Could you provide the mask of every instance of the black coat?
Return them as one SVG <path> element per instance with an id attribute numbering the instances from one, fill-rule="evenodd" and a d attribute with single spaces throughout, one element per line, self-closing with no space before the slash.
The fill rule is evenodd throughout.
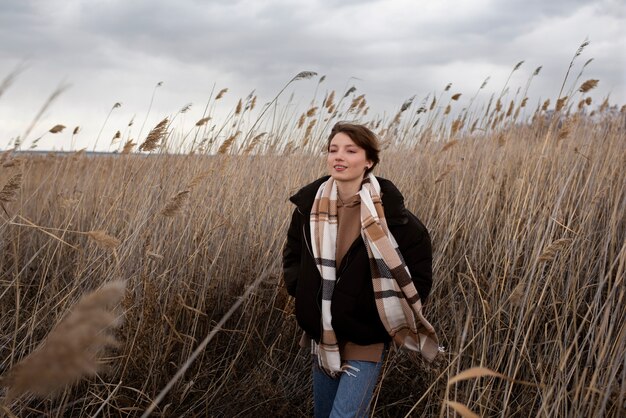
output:
<path id="1" fill-rule="evenodd" d="M 288 232 L 288 237 L 283 253 L 283 269 L 285 285 L 289 294 L 295 297 L 296 318 L 300 326 L 310 337 L 319 342 L 321 331 L 321 276 L 314 262 L 310 234 L 310 213 L 317 191 L 321 184 L 330 177 L 326 176 L 315 181 L 299 190 L 290 200 L 296 205 Z M 339 341 L 349 341 L 357 344 L 364 345 L 389 341 L 390 338 L 380 319 L 375 303 L 369 260 L 363 240 L 360 236 L 350 247 L 337 270 L 337 278 L 331 303 L 332 325 Z M 386 220 L 390 231 L 396 240 L 407 265 L 422 302 L 428 297 L 432 283 L 432 253 L 430 236 L 426 228 L 415 215 L 405 208 L 403 196 L 391 181 L 377 177 L 381 188 L 381 196 Z"/>

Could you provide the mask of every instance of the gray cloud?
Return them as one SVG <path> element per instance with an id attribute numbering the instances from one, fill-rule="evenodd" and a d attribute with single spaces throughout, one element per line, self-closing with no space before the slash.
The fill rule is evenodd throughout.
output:
<path id="1" fill-rule="evenodd" d="M 30 68 L 14 86 L 20 93 L 0 99 L 0 111 L 15 117 L 9 122 L 0 122 L 0 135 L 16 136 L 16 126 L 24 123 L 16 113 L 19 109 L 34 109 L 60 80 L 69 80 L 74 86 L 65 101 L 59 100 L 59 113 L 74 114 L 93 120 L 88 108 L 99 115 L 121 96 L 128 112 L 143 112 L 154 83 L 164 79 L 163 101 L 154 105 L 159 112 L 173 111 L 172 106 L 206 99 L 213 83 L 231 88 L 232 96 L 243 95 L 254 89 L 267 101 L 299 70 L 313 70 L 328 76 L 323 89 L 342 89 L 352 82 L 364 93 L 375 110 L 391 112 L 413 93 L 423 96 L 453 82 L 455 89 L 470 97 L 487 76 L 491 76 L 490 91 L 499 91 L 515 62 L 527 61 L 511 80 L 513 88 L 524 85 L 535 67 L 543 65 L 542 74 L 533 81 L 531 95 L 549 97 L 557 93 L 569 61 L 579 44 L 588 36 L 592 43 L 578 60 L 574 74 L 586 59 L 595 57 L 584 75 L 602 80 L 596 93 L 604 95 L 610 91 L 613 99 L 626 103 L 626 57 L 626 18 L 618 0 L 587 1 L 543 0 L 414 2 L 410 0 L 368 1 L 325 0 L 300 2 L 277 0 L 261 2 L 250 0 L 229 1 L 167 0 L 108 1 L 14 0 L 0 3 L 0 35 L 4 41 L 0 47 L 3 73 L 26 58 Z M 315 83 L 302 83 L 296 87 L 306 98 Z"/>

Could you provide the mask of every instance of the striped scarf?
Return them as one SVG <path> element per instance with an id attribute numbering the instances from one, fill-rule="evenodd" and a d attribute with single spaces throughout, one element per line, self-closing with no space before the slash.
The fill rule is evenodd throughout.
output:
<path id="1" fill-rule="evenodd" d="M 376 304 L 380 318 L 387 331 L 397 345 L 415 351 L 420 351 L 427 361 L 432 361 L 439 350 L 437 338 L 433 326 L 422 316 L 422 305 L 408 269 L 398 248 L 397 242 L 389 231 L 385 220 L 380 193 L 380 186 L 375 176 L 370 173 L 363 181 L 359 193 L 361 200 L 361 233 L 369 258 Z M 312 352 L 317 355 L 320 367 L 333 377 L 342 370 L 341 361 L 337 339 L 332 327 L 331 302 L 336 279 L 337 199 L 337 186 L 332 176 L 319 187 L 311 211 L 310 225 L 313 254 L 322 278 L 322 332 L 319 344 L 313 341 Z"/>

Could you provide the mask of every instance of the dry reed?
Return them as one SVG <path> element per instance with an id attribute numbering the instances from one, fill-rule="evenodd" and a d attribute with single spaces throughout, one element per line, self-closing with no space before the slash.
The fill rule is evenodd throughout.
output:
<path id="1" fill-rule="evenodd" d="M 120 302 L 125 290 L 124 281 L 112 282 L 85 296 L 72 308 L 71 312 L 56 325 L 36 349 L 9 370 L 3 384 L 9 387 L 5 400 L 7 403 L 25 393 L 31 393 L 40 397 L 50 397 L 56 394 L 66 386 L 71 385 L 83 377 L 95 375 L 102 367 L 100 357 L 103 351 L 108 347 L 117 345 L 117 341 L 109 331 L 120 324 L 120 317 L 112 309 Z"/>
<path id="2" fill-rule="evenodd" d="M 0 265 L 0 369 L 5 372 L 45 339 L 40 330 L 65 312 L 69 299 L 92 283 L 125 277 L 129 286 L 123 304 L 127 319 L 117 334 L 122 343 L 108 375 L 68 388 L 61 400 L 18 399 L 10 407 L 18 415 L 137 416 L 163 394 L 154 414 L 164 416 L 311 416 L 310 361 L 298 346 L 300 333 L 293 316 L 293 302 L 282 289 L 279 262 L 292 207 L 287 197 L 324 172 L 321 151 L 330 126 L 349 111 L 355 89 L 349 88 L 343 100 L 319 100 L 299 109 L 272 107 L 271 117 L 263 118 L 264 105 L 247 124 L 249 108 L 221 125 L 191 127 L 198 135 L 193 154 L 179 153 L 161 138 L 187 135 L 164 123 L 155 145 L 158 155 L 97 156 L 25 156 L 18 169 L 25 174 L 19 189 L 21 215 L 55 234 L 13 221 L 0 225 L 5 250 Z M 623 309 L 626 260 L 623 118 L 606 99 L 570 115 L 562 98 L 560 115 L 552 115 L 549 100 L 524 114 L 517 99 L 511 119 L 505 119 L 511 98 L 507 92 L 485 106 L 446 113 L 445 93 L 428 97 L 386 117 L 365 118 L 365 95 L 349 115 L 377 130 L 386 142 L 377 174 L 392 179 L 404 194 L 406 205 L 428 226 L 433 242 L 434 287 L 426 308 L 436 321 L 446 353 L 431 365 L 403 352 L 390 351 L 373 410 L 374 416 L 437 416 L 464 409 L 480 416 L 620 416 L 624 409 L 623 359 L 626 355 L 626 314 Z M 262 270 L 269 274 L 191 364 L 186 362 Z M 74 229 L 104 233 L 105 228 L 125 240 L 109 244 L 116 258 L 92 246 L 81 247 Z M 298 117 L 314 106 L 320 119 L 298 128 Z M 459 379 L 478 366 L 498 374 Z M 172 203 L 171 214 L 188 214 L 170 218 L 157 216 Z M 558 140 L 562 128 L 567 127 L 567 140 Z M 464 107 L 462 95 L 454 107 Z M 3 162 L 15 157 L 3 153 Z"/>

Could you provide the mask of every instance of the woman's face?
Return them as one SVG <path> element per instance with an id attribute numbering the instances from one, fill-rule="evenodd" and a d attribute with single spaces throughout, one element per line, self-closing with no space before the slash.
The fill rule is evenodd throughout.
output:
<path id="1" fill-rule="evenodd" d="M 339 132 L 331 140 L 327 156 L 327 166 L 329 174 L 338 182 L 344 182 L 361 181 L 367 167 L 373 164 L 367 159 L 365 150 L 354 143 L 352 139 L 345 133 Z"/>

